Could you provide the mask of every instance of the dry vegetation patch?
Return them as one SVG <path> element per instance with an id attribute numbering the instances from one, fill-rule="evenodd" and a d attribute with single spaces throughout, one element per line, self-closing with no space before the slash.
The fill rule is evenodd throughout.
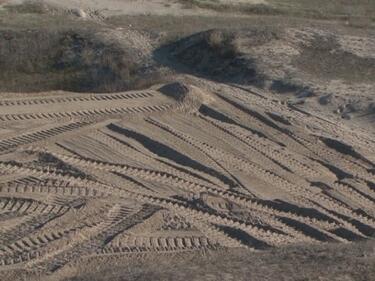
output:
<path id="1" fill-rule="evenodd" d="M 248 36 L 254 38 L 250 44 L 254 45 L 261 44 L 271 39 L 274 34 L 267 29 L 261 30 L 255 29 L 251 30 L 231 31 L 214 29 L 196 34 L 180 40 L 160 49 L 160 51 L 166 50 L 171 54 L 171 58 L 186 66 L 196 74 L 224 81 L 243 83 L 253 83 L 258 85 L 262 85 L 264 78 L 258 70 L 256 63 L 255 58 L 248 55 L 244 52 L 242 38 Z"/>
<path id="2" fill-rule="evenodd" d="M 373 129 L 375 108 L 373 77 L 375 73 L 374 41 L 366 29 L 351 29 L 351 35 L 334 32 L 343 28 L 342 22 L 308 22 L 296 17 L 296 9 L 286 13 L 287 5 L 256 4 L 252 9 L 266 9 L 251 17 L 226 16 L 220 17 L 115 17 L 107 19 L 92 18 L 86 10 L 73 14 L 68 3 L 62 11 L 35 0 L 0 10 L 0 280 L 62 280 L 66 281 L 107 280 L 193 280 L 372 281 L 375 271 L 375 141 Z M 236 9 L 231 1 L 204 1 L 220 8 Z M 358 121 L 362 126 L 356 126 L 355 117 L 365 115 L 373 122 Z M 173 82 L 161 83 L 169 77 L 160 73 L 173 74 Z M 241 0 L 239 5 L 248 5 L 251 1 Z"/>
<path id="3" fill-rule="evenodd" d="M 85 91 L 116 90 L 116 87 L 123 87 L 127 85 L 119 85 L 120 81 L 125 83 L 130 80 L 130 76 L 134 70 L 134 63 L 129 59 L 130 55 L 118 46 L 105 43 L 95 36 L 94 32 L 85 30 L 56 30 L 41 29 L 37 30 L 4 30 L 0 31 L 2 42 L 0 46 L 0 66 L 3 70 L 0 76 L 2 81 L 1 86 L 1 91 L 33 91 L 61 89 L 75 91 Z"/>
<path id="4" fill-rule="evenodd" d="M 367 27 L 372 25 L 375 20 L 374 14 L 375 10 L 375 5 L 373 1 L 361 0 L 356 2 L 344 0 L 323 1 L 325 0 L 312 1 L 304 0 L 300 1 L 292 0 L 248 1 L 228 1 L 206 0 L 190 0 L 181 2 L 188 8 L 196 7 L 213 10 L 226 13 L 237 13 L 251 15 L 257 15 L 274 16 L 278 15 L 292 17 L 298 17 L 318 19 L 328 20 L 332 19 L 346 21 L 351 25 L 358 27 Z"/>
<path id="5" fill-rule="evenodd" d="M 81 92 L 113 92 L 146 87 L 162 78 L 152 69 L 145 69 L 143 65 L 145 63 L 139 50 L 126 41 L 119 40 L 119 35 L 97 22 L 86 20 L 82 20 L 71 14 L 65 13 L 42 2 L 28 1 L 18 6 L 9 6 L 3 13 L 0 29 L 0 91 L 11 92 L 33 92 L 53 90 L 63 90 Z"/>

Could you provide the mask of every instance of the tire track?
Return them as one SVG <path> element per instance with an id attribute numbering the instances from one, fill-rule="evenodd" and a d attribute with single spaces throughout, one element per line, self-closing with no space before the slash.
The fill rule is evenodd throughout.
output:
<path id="1" fill-rule="evenodd" d="M 59 103 L 76 102 L 104 101 L 109 101 L 107 100 L 115 101 L 125 99 L 125 100 L 129 99 L 144 98 L 152 97 L 155 95 L 150 91 L 146 91 L 144 92 L 136 92 L 117 94 L 99 94 L 87 96 L 80 96 L 60 97 L 44 98 L 22 99 L 6 99 L 0 101 L 0 106 L 22 106 L 47 105 Z"/>
<path id="2" fill-rule="evenodd" d="M 4 211 L 11 212 L 17 212 L 23 214 L 45 214 L 54 213 L 58 214 L 63 213 L 69 210 L 71 208 L 58 205 L 47 204 L 37 201 L 28 199 L 12 198 L 0 197 L 0 209 Z"/>
<path id="3" fill-rule="evenodd" d="M 117 245 L 108 245 L 102 249 L 102 253 L 110 253 L 133 252 L 138 251 L 169 252 L 190 251 L 195 250 L 210 249 L 214 249 L 217 245 L 211 242 L 207 237 L 203 236 L 185 236 L 181 235 L 173 236 L 169 235 L 165 237 L 151 236 L 129 236 L 127 240 L 122 241 Z"/>
<path id="4" fill-rule="evenodd" d="M 346 207 L 342 204 L 323 194 L 314 193 L 307 187 L 298 186 L 289 181 L 284 179 L 270 171 L 264 169 L 256 164 L 218 149 L 206 143 L 201 142 L 191 137 L 155 120 L 148 117 L 147 121 L 166 131 L 167 131 L 184 140 L 194 146 L 203 150 L 208 154 L 210 154 L 214 157 L 219 158 L 221 162 L 228 163 L 231 167 L 248 172 L 253 173 L 265 181 L 274 186 L 281 188 L 296 198 L 302 205 L 306 204 L 310 205 L 308 201 L 304 200 L 303 197 L 309 198 L 310 200 L 318 202 L 324 202 L 329 209 L 338 210 L 365 223 L 366 224 L 374 226 L 375 221 L 372 219 L 356 213 Z"/>
<path id="5" fill-rule="evenodd" d="M 26 194 L 34 193 L 43 195 L 48 194 L 77 197 L 91 197 L 95 198 L 97 197 L 101 198 L 105 197 L 105 194 L 87 186 L 83 187 L 71 186 L 67 186 L 61 185 L 58 182 L 53 185 L 47 183 L 43 184 L 33 183 L 28 184 L 26 183 L 9 183 L 5 185 L 0 185 L 0 194 L 7 194 L 28 193 Z"/>
<path id="6" fill-rule="evenodd" d="M 237 103 L 230 98 L 221 94 L 216 94 L 233 107 L 234 110 L 246 113 L 250 123 L 258 126 L 264 131 L 270 132 L 275 131 L 273 134 L 275 139 L 279 139 L 288 145 L 289 148 L 293 147 L 297 151 L 303 150 L 311 153 L 310 157 L 314 159 L 317 155 L 319 159 L 324 159 L 341 166 L 351 174 L 355 169 L 357 175 L 360 175 L 367 179 L 374 181 L 374 177 L 367 172 L 362 166 L 341 154 L 339 158 L 332 152 L 324 147 L 316 141 L 307 140 L 305 131 L 304 130 L 305 136 L 303 137 L 292 131 L 286 128 L 282 128 L 271 122 L 261 115 L 256 113 L 252 110 L 248 109 L 245 105 Z M 263 127 L 263 123 L 267 126 L 267 130 Z M 300 121 L 305 119 L 303 117 L 299 117 Z M 279 113 L 284 115 L 284 111 Z M 309 120 L 307 124 L 312 123 Z M 365 146 L 371 146 L 369 143 Z M 251 104 L 248 106 L 255 106 Z"/>
<path id="7" fill-rule="evenodd" d="M 0 140 L 0 152 L 2 152 L 15 148 L 19 146 L 28 144 L 46 139 L 61 134 L 87 126 L 93 123 L 88 122 L 73 122 L 63 125 L 55 126 L 55 127 L 34 132 L 11 138 L 10 139 Z"/>
<path id="8" fill-rule="evenodd" d="M 307 165 L 301 162 L 290 155 L 290 153 L 284 153 L 281 146 L 272 147 L 276 145 L 268 142 L 267 139 L 258 136 L 254 134 L 250 135 L 250 133 L 234 125 L 228 125 L 223 122 L 218 121 L 201 115 L 200 117 L 204 120 L 227 133 L 234 137 L 238 139 L 247 145 L 252 149 L 259 152 L 269 159 L 278 163 L 283 166 L 285 165 L 286 167 L 295 172 L 299 172 L 308 177 L 317 178 L 324 176 L 317 169 L 313 169 Z"/>
<path id="9" fill-rule="evenodd" d="M 50 213 L 46 214 L 36 214 L 28 215 L 26 219 L 20 224 L 10 229 L 9 229 L 2 233 L 0 233 L 0 240 L 3 246 L 5 246 L 23 238 L 33 232 L 37 229 L 40 228 L 50 221 L 59 217 L 64 214 L 62 213 L 58 214 L 54 213 Z"/>
<path id="10" fill-rule="evenodd" d="M 245 204 L 246 207 L 257 207 L 259 208 L 257 203 L 250 206 L 249 199 L 245 197 L 242 197 L 237 194 L 231 192 L 199 185 L 191 182 L 187 182 L 173 175 L 164 174 L 157 171 L 148 170 L 129 166 L 105 163 L 93 160 L 84 160 L 79 158 L 75 158 L 62 155 L 54 155 L 73 165 L 88 167 L 93 167 L 93 168 L 110 172 L 115 172 L 124 173 L 130 176 L 139 177 L 154 182 L 159 182 L 163 184 L 170 184 L 188 191 L 193 191 L 198 193 L 203 192 L 208 192 L 219 195 L 221 197 L 226 198 L 240 204 Z M 319 202 L 323 200 L 326 201 L 328 200 L 333 209 L 339 208 L 346 211 L 345 213 L 353 215 L 366 223 L 372 225 L 373 221 L 361 215 L 356 214 L 348 210 L 341 205 L 337 206 L 336 203 L 328 199 L 322 195 L 314 195 L 313 197 Z M 295 199 L 303 205 L 311 206 L 311 202 L 299 198 Z M 282 216 L 288 215 L 290 219 L 296 219 L 302 222 L 298 215 L 290 216 L 284 212 Z M 360 234 L 356 229 L 347 225 L 348 228 L 358 234 Z M 335 218 L 338 221 L 342 222 L 342 220 Z M 314 204 L 313 208 L 318 208 Z M 318 210 L 326 213 L 324 210 Z M 330 213 L 329 217 L 333 217 Z"/>
<path id="11" fill-rule="evenodd" d="M 299 201 L 307 206 L 310 206 L 317 209 L 323 213 L 329 216 L 334 218 L 338 221 L 345 224 L 347 228 L 356 233 L 358 233 L 357 229 L 352 227 L 348 222 L 345 222 L 341 219 L 334 216 L 310 201 L 304 200 L 299 199 Z M 332 209 L 336 210 L 340 209 L 344 211 L 343 213 L 350 215 L 369 225 L 373 225 L 373 221 L 366 217 L 360 214 L 357 214 L 339 205 L 333 204 Z M 72 177 L 72 180 L 78 183 L 78 181 L 82 187 L 88 184 L 91 184 L 91 186 L 96 186 L 100 189 L 105 186 L 95 182 L 87 180 L 80 179 Z M 147 179 L 154 181 L 160 178 L 160 177 L 156 175 L 149 171 L 144 172 Z M 143 172 L 138 168 L 129 168 L 124 172 L 132 172 L 133 176 L 137 176 L 138 172 Z M 73 159 L 74 161 L 70 164 L 74 165 L 80 162 L 84 163 L 87 161 L 80 159 Z M 188 186 L 183 180 L 179 179 L 177 182 L 181 188 L 181 186 Z M 104 170 L 107 164 L 97 162 L 93 161 L 99 167 L 104 167 Z M 50 178 L 51 175 L 58 176 L 55 172 L 48 172 L 47 174 Z M 206 191 L 209 189 L 203 188 L 198 186 L 200 192 L 202 191 Z M 231 199 L 235 198 L 235 196 L 229 194 L 228 198 Z M 226 194 L 222 191 L 219 191 L 217 194 L 221 195 Z M 33 173 L 38 172 L 43 175 L 46 173 L 39 171 L 33 171 Z M 327 199 L 323 197 L 319 197 L 318 201 L 321 202 L 321 199 Z M 68 160 L 73 157 L 68 157 L 63 160 Z M 191 188 L 195 185 L 189 184 L 189 188 Z M 90 162 L 85 164 L 90 165 Z M 237 200 L 240 202 L 242 200 Z M 165 182 L 166 181 L 160 181 Z M 59 156 L 62 157 L 64 156 Z M 1 168 L 1 163 L 0 166 Z M 30 169 L 25 169 L 28 170 Z"/>
<path id="12" fill-rule="evenodd" d="M 13 121 L 23 121 L 49 119 L 83 119 L 91 117 L 110 117 L 121 116 L 125 114 L 141 114 L 139 113 L 147 114 L 155 112 L 160 112 L 170 110 L 173 108 L 174 104 L 165 104 L 163 105 L 155 105 L 127 107 L 111 107 L 96 109 L 86 109 L 78 111 L 45 113 L 35 113 L 13 114 L 0 115 L 0 121 L 6 122 Z"/>
<path id="13" fill-rule="evenodd" d="M 375 209 L 375 201 L 373 198 L 365 196 L 354 188 L 349 185 L 348 185 L 344 183 L 336 182 L 331 185 L 333 189 L 341 193 L 349 199 L 350 199 L 358 203 L 366 209 L 372 211 L 372 213 Z"/>
<path id="14" fill-rule="evenodd" d="M 358 145 L 369 150 L 374 153 L 375 149 L 372 148 L 374 141 L 367 136 L 362 134 L 359 136 L 357 132 L 352 132 L 351 130 L 336 122 L 334 123 L 311 114 L 310 113 L 307 119 L 306 115 L 286 105 L 284 105 L 278 101 L 271 100 L 267 98 L 267 94 L 253 95 L 255 94 L 249 95 L 248 92 L 254 92 L 254 89 L 249 90 L 247 89 L 237 87 L 238 91 L 231 91 L 231 96 L 233 96 L 240 100 L 243 103 L 247 105 L 252 106 L 256 105 L 264 108 L 268 110 L 274 111 L 285 116 L 286 115 L 291 118 L 298 120 L 302 120 L 306 123 L 315 124 L 315 128 L 319 128 L 319 131 L 324 130 L 332 136 L 339 135 L 341 139 L 344 139 L 354 145 Z"/>
<path id="15" fill-rule="evenodd" d="M 69 244 L 65 247 L 58 249 L 39 258 L 28 262 L 26 266 L 28 268 L 37 268 L 38 270 L 50 272 L 55 271 L 66 264 L 72 262 L 80 257 L 94 252 L 105 245 L 109 239 L 111 239 L 116 235 L 127 229 L 133 225 L 140 222 L 146 217 L 150 215 L 155 211 L 155 207 L 146 206 L 139 210 L 129 216 L 123 217 L 124 212 L 123 207 L 119 205 L 115 205 L 108 213 L 108 220 L 107 220 L 92 228 L 87 232 L 85 236 L 80 235 L 74 242 Z M 127 209 L 125 213 L 129 212 Z"/>
<path id="16" fill-rule="evenodd" d="M 302 136 L 298 136 L 294 133 L 291 133 L 295 139 L 299 141 L 301 144 L 313 154 L 312 156 L 313 158 L 318 157 L 318 159 L 323 159 L 328 162 L 331 163 L 343 170 L 347 173 L 366 180 L 371 182 L 375 182 L 375 176 L 369 173 L 367 169 L 343 155 L 337 155 L 337 152 L 334 152 L 329 149 L 324 147 L 317 142 L 313 142 Z"/>
<path id="17" fill-rule="evenodd" d="M 177 167 L 161 160 L 148 155 L 140 151 L 133 147 L 129 144 L 124 143 L 123 141 L 118 139 L 114 136 L 99 131 L 95 134 L 95 138 L 110 146 L 116 151 L 120 151 L 126 154 L 126 156 L 134 160 L 139 161 L 150 164 L 151 163 L 155 165 L 164 172 L 175 175 L 188 181 L 196 182 L 200 184 L 215 187 L 223 186 L 223 189 L 229 189 L 230 187 L 221 182 L 216 184 L 207 178 L 195 173 L 190 170 L 188 170 L 184 167 Z"/>
<path id="18" fill-rule="evenodd" d="M 239 228 L 246 232 L 250 232 L 260 238 L 259 241 L 263 238 L 271 237 L 271 241 L 277 245 L 280 243 L 288 243 L 287 241 L 291 240 L 294 241 L 292 237 L 287 236 L 270 232 L 271 231 L 264 231 L 256 227 L 235 221 L 228 218 L 221 218 L 220 216 L 212 215 L 199 211 L 190 209 L 186 209 L 183 205 L 179 205 L 179 203 L 171 203 L 170 199 L 158 199 L 153 197 L 130 192 L 122 189 L 114 188 L 113 186 L 109 186 L 97 183 L 94 184 L 100 189 L 105 188 L 107 191 L 112 190 L 112 194 L 114 189 L 116 194 L 120 195 L 125 194 L 126 198 L 132 198 L 138 201 L 148 204 L 157 205 L 164 208 L 169 209 L 173 208 L 173 211 L 179 211 L 184 210 L 182 216 L 191 215 L 197 215 L 197 217 L 202 216 L 207 220 L 209 217 L 209 222 L 214 223 L 221 223 L 221 224 L 236 228 Z M 88 184 L 87 180 L 84 180 L 85 183 Z"/>

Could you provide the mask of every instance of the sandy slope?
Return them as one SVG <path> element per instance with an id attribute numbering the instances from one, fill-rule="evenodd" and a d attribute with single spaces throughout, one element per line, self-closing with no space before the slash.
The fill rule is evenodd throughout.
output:
<path id="1" fill-rule="evenodd" d="M 334 242 L 346 243 L 375 236 L 375 177 L 374 173 L 375 145 L 373 138 L 365 133 L 357 133 L 338 123 L 295 110 L 265 93 L 255 89 L 244 90 L 237 87 L 189 78 L 185 78 L 201 86 L 177 83 L 138 92 L 93 95 L 68 93 L 2 99 L 0 105 L 1 138 L 0 145 L 0 202 L 2 226 L 0 236 L 2 243 L 0 256 L 1 272 L 18 275 L 20 270 L 27 270 L 30 278 L 53 272 L 56 279 L 67 265 L 79 264 L 82 269 L 90 257 L 113 257 L 120 255 L 140 256 L 155 253 L 179 253 L 199 251 L 214 251 L 240 247 L 253 251 L 302 243 L 307 245 Z"/>
<path id="2" fill-rule="evenodd" d="M 280 251 L 282 262 L 261 263 L 258 270 L 265 272 L 289 262 L 285 251 L 296 246 L 326 248 L 364 240 L 372 240 L 375 236 L 375 142 L 373 131 L 355 127 L 334 115 L 328 115 L 313 106 L 308 108 L 288 102 L 284 96 L 251 86 L 217 82 L 197 76 L 175 74 L 171 83 L 156 85 L 144 90 L 104 94 L 79 93 L 59 91 L 28 94 L 22 93 L 0 93 L 0 280 L 73 280 L 79 272 L 89 280 L 109 270 L 108 276 L 122 275 L 117 280 L 131 276 L 135 272 L 124 272 L 126 267 L 135 263 L 154 266 L 175 261 L 183 265 L 198 256 L 212 255 L 217 256 L 237 253 L 254 259 Z M 262 63 L 272 71 L 270 61 L 279 58 L 280 71 L 300 46 L 289 35 L 252 50 L 264 59 Z M 133 46 L 145 56 L 151 56 L 154 48 L 148 38 L 134 30 L 119 30 L 112 33 Z M 164 4 L 147 2 L 111 1 L 111 14 L 129 9 L 136 13 L 159 8 Z M 361 39 L 345 37 L 341 45 L 359 56 L 369 57 L 373 43 Z M 109 2 L 64 1 L 66 7 L 86 5 L 83 9 L 104 9 Z M 244 266 L 238 262 L 233 272 L 227 268 L 217 275 L 224 280 L 232 280 L 227 276 Z M 363 252 L 371 264 L 375 252 L 367 248 Z M 199 272 L 203 269 L 198 258 L 198 270 L 192 265 L 185 270 Z M 296 259 L 303 264 L 307 255 L 303 250 Z M 351 280 L 343 269 L 337 280 Z M 341 250 L 337 250 L 333 260 L 342 262 Z M 364 258 L 355 256 L 356 261 L 364 269 Z M 214 280 L 210 273 L 197 280 Z M 177 5 L 167 11 L 180 11 Z M 181 271 L 179 277 L 187 275 L 186 271 Z M 330 86 L 339 92 L 333 81 Z"/>

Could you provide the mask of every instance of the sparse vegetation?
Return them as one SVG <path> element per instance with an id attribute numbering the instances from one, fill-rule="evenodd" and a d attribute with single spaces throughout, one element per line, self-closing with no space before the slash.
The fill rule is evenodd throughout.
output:
<path id="1" fill-rule="evenodd" d="M 12 18 L 13 8 L 4 18 L 5 24 L 0 27 L 0 80 L 0 91 L 13 92 L 30 92 L 52 90 L 57 90 L 105 92 L 112 92 L 146 87 L 162 78 L 158 73 L 152 71 L 142 72 L 140 62 L 133 48 L 120 44 L 115 41 L 102 38 L 104 28 L 94 23 L 85 23 L 79 22 L 66 15 L 40 15 L 39 4 L 33 5 L 27 2 L 22 6 L 21 13 L 15 13 L 12 20 L 6 20 Z M 34 21 L 38 16 L 40 21 Z"/>
<path id="2" fill-rule="evenodd" d="M 149 34 L 154 38 L 158 40 L 160 44 L 172 43 L 185 37 L 201 32 L 215 29 L 226 30 L 230 32 L 234 30 L 240 30 L 253 29 L 259 27 L 263 27 L 263 29 L 270 29 L 279 26 L 283 26 L 287 25 L 293 27 L 301 26 L 301 20 L 297 18 L 288 19 L 280 17 L 281 18 L 253 17 L 249 18 L 237 17 L 225 17 L 203 16 L 185 16 L 181 17 L 173 16 L 165 16 L 152 15 L 148 16 L 114 16 L 107 19 L 105 22 L 115 27 L 125 27 L 131 25 L 135 28 Z M 316 25 L 316 23 L 310 22 L 308 23 L 312 26 Z"/>
<path id="3" fill-rule="evenodd" d="M 130 54 L 119 46 L 101 41 L 92 30 L 54 30 L 37 29 L 35 30 L 0 30 L 0 36 L 4 43 L 0 45 L 0 66 L 5 70 L 0 73 L 1 91 L 36 91 L 61 89 L 75 91 L 112 91 L 129 87 L 131 77 L 136 71 L 135 62 L 130 60 Z"/>
<path id="4" fill-rule="evenodd" d="M 375 66 L 372 3 L 360 0 L 361 8 L 354 8 L 350 0 L 316 1 L 317 7 L 306 0 L 255 1 L 201 0 L 146 2 L 155 12 L 146 13 L 145 1 L 64 1 L 53 7 L 40 0 L 27 0 L 19 6 L 0 5 L 0 242 L 0 280 L 129 281 L 153 280 L 240 281 L 373 281 L 375 270 L 375 149 L 374 133 L 375 111 L 374 86 Z M 135 9 L 122 14 L 130 5 L 136 5 Z M 181 9 L 181 2 L 195 10 Z"/>
<path id="5" fill-rule="evenodd" d="M 204 76 L 225 81 L 229 81 L 241 83 L 255 83 L 260 85 L 263 81 L 263 77 L 258 71 L 253 59 L 250 57 L 243 56 L 240 47 L 240 43 L 237 36 L 238 32 L 214 29 L 206 32 L 202 32 L 197 34 L 180 40 L 176 42 L 161 48 L 158 52 L 163 52 L 170 53 L 174 60 L 188 67 L 193 73 Z"/>
<path id="6" fill-rule="evenodd" d="M 303 1 L 289 0 L 272 0 L 265 4 L 258 4 L 241 2 L 239 3 L 224 3 L 220 1 L 204 0 L 185 0 L 181 2 L 187 7 L 198 7 L 222 12 L 231 13 L 235 12 L 244 14 L 257 15 L 270 15 L 268 16 L 280 15 L 298 17 L 307 17 L 317 19 L 330 19 L 355 21 L 360 19 L 370 25 L 375 18 L 375 3 L 370 0 L 362 0 L 354 2 L 349 0 L 339 0 L 327 1 L 321 0 L 315 1 L 301 0 Z"/>
<path id="7" fill-rule="evenodd" d="M 50 12 L 57 11 L 57 9 L 52 8 L 52 7 L 41 0 L 27 0 L 25 1 L 24 1 L 18 5 L 6 5 L 5 9 L 14 14 L 20 13 L 23 14 L 46 14 Z"/>
<path id="8" fill-rule="evenodd" d="M 217 53 L 220 57 L 227 58 L 234 58 L 235 56 L 240 54 L 240 52 L 234 33 L 225 32 L 218 30 L 214 30 L 211 32 L 207 33 L 207 37 L 205 40 L 210 48 L 212 50 Z"/>
<path id="9" fill-rule="evenodd" d="M 207 9 L 211 9 L 217 11 L 229 13 L 237 12 L 246 14 L 269 15 L 277 15 L 285 13 L 283 10 L 264 4 L 230 4 L 222 3 L 219 1 L 213 1 L 191 0 L 186 1 L 182 1 L 183 5 L 188 8 L 197 7 Z"/>

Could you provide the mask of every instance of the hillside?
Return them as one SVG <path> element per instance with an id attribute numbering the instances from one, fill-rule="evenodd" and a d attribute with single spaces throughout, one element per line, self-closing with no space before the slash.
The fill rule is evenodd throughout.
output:
<path id="1" fill-rule="evenodd" d="M 305 1 L 169 1 L 43 1 L 11 1 L 0 1 L 0 280 L 208 280 L 355 280 L 372 281 L 375 265 L 375 81 L 375 42 L 371 3 L 363 1 L 355 8 L 347 1 L 320 2 L 320 10 Z"/>

